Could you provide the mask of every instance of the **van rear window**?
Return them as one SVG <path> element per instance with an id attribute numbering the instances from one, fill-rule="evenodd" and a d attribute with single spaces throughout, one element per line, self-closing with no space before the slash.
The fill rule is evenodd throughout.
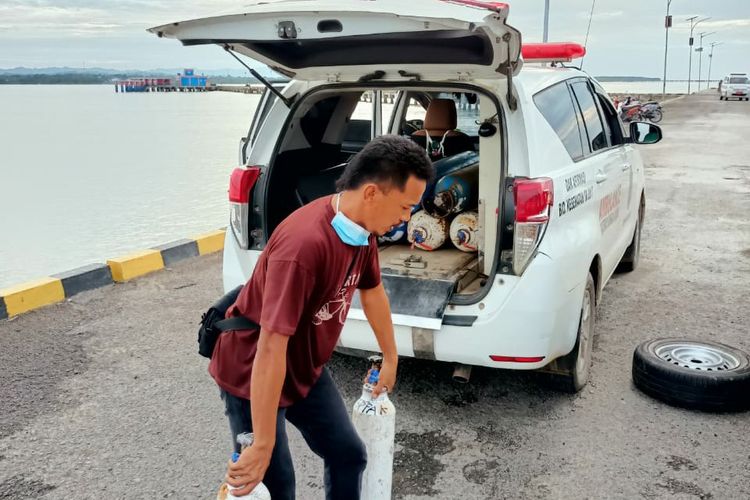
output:
<path id="1" fill-rule="evenodd" d="M 746 77 L 731 77 L 729 81 L 730 84 L 747 84 L 748 82 L 748 78 Z"/>

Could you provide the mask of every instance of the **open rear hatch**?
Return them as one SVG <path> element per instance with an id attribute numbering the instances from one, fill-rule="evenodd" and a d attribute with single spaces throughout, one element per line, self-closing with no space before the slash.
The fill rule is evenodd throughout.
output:
<path id="1" fill-rule="evenodd" d="M 506 3 L 475 0 L 318 0 L 254 1 L 239 11 L 217 16 L 168 24 L 148 30 L 160 36 L 179 39 L 184 45 L 215 44 L 252 58 L 292 78 L 311 81 L 355 82 L 373 79 L 399 81 L 416 79 L 430 81 L 495 78 L 517 74 L 521 66 L 521 34 L 506 23 L 509 9 Z M 446 307 L 454 293 L 477 276 L 472 261 L 476 257 L 454 249 L 430 253 L 394 246 L 382 249 L 380 255 L 384 288 L 388 292 L 395 324 L 435 330 L 440 329 Z M 357 293 L 348 316 L 353 319 L 366 319 Z"/>
<path id="2" fill-rule="evenodd" d="M 356 81 L 380 71 L 379 80 L 418 79 L 426 80 L 456 79 L 460 76 L 473 78 L 496 77 L 509 71 L 515 74 L 520 70 L 520 33 L 506 24 L 508 4 L 475 0 L 349 0 L 343 1 L 279 0 L 252 2 L 240 11 L 216 16 L 167 24 L 149 29 L 151 33 L 180 40 L 185 45 L 216 44 L 233 50 L 265 64 L 283 74 L 299 80 Z"/>

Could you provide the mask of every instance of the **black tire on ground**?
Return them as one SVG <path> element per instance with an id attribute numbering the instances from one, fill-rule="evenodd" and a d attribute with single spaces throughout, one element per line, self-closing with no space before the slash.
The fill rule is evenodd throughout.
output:
<path id="1" fill-rule="evenodd" d="M 720 101 L 724 100 L 724 97 L 722 96 L 720 96 Z"/>
<path id="2" fill-rule="evenodd" d="M 652 340 L 643 343 L 636 348 L 633 356 L 632 375 L 635 386 L 648 395 L 675 406 L 706 411 L 740 411 L 750 409 L 750 357 L 747 353 L 726 345 L 715 342 L 668 338 Z"/>
<path id="3" fill-rule="evenodd" d="M 657 109 L 652 112 L 651 112 L 649 120 L 654 123 L 658 123 L 662 120 L 663 116 L 663 114 L 661 110 Z"/>
<path id="4" fill-rule="evenodd" d="M 594 280 L 590 272 L 587 277 L 579 320 L 577 339 L 572 351 L 568 354 L 551 362 L 548 366 L 540 371 L 547 385 L 557 390 L 570 393 L 575 393 L 581 390 L 589 380 L 592 357 L 593 341 L 596 318 L 596 289 Z"/>
<path id="5" fill-rule="evenodd" d="M 633 237 L 630 244 L 624 254 L 615 271 L 619 273 L 633 272 L 638 266 L 640 257 L 641 231 L 645 213 L 645 198 L 642 196 Z"/>

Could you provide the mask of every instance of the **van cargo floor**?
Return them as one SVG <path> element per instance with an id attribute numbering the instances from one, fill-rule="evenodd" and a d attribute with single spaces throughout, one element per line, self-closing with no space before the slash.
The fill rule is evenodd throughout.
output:
<path id="1" fill-rule="evenodd" d="M 380 249 L 379 253 L 382 281 L 390 302 L 394 323 L 436 330 L 440 328 L 445 309 L 452 295 L 460 290 L 476 278 L 477 256 L 454 249 L 447 249 L 428 252 L 402 245 L 391 245 Z M 360 294 L 355 294 L 352 304 L 352 310 L 361 310 Z"/>
<path id="2" fill-rule="evenodd" d="M 392 274 L 420 279 L 431 279 L 446 280 L 456 282 L 471 268 L 476 268 L 477 258 L 476 253 L 466 253 L 454 248 L 443 249 L 430 252 L 417 249 L 413 249 L 409 246 L 396 244 L 380 248 L 379 255 L 381 270 L 382 274 Z"/>

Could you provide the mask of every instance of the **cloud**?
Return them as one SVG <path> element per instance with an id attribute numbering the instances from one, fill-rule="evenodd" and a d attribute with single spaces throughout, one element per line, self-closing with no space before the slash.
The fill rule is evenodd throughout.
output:
<path id="1" fill-rule="evenodd" d="M 604 20 L 615 19 L 623 16 L 624 12 L 620 10 L 616 11 L 604 12 L 597 12 L 595 8 L 593 16 L 593 20 L 598 20 L 602 21 Z M 577 15 L 577 17 L 583 19 L 588 20 L 591 13 L 590 11 L 580 12 Z"/>
<path id="2" fill-rule="evenodd" d="M 103 0 L 39 0 L 32 2 L 28 0 L 0 0 L 0 17 L 3 27 L 11 27 L 15 30 L 14 37 L 27 39 L 66 36 L 87 36 L 128 32 L 140 35 L 146 28 L 160 23 L 197 17 L 214 13 L 217 9 L 226 8 L 232 4 L 227 0 L 189 2 L 189 6 L 175 0 L 152 1 L 132 0 L 107 1 Z"/>
<path id="3" fill-rule="evenodd" d="M 700 25 L 705 29 L 729 29 L 746 28 L 750 28 L 750 18 L 743 19 L 715 20 L 710 20 L 705 22 Z"/>
<path id="4" fill-rule="evenodd" d="M 738 19 L 711 19 L 701 22 L 696 26 L 695 30 L 732 30 L 746 28 L 750 28 L 750 18 L 740 18 Z M 673 16 L 673 29 L 680 31 L 684 31 L 689 32 L 690 28 L 690 23 L 686 19 L 694 15 L 689 15 L 685 16 Z"/>

